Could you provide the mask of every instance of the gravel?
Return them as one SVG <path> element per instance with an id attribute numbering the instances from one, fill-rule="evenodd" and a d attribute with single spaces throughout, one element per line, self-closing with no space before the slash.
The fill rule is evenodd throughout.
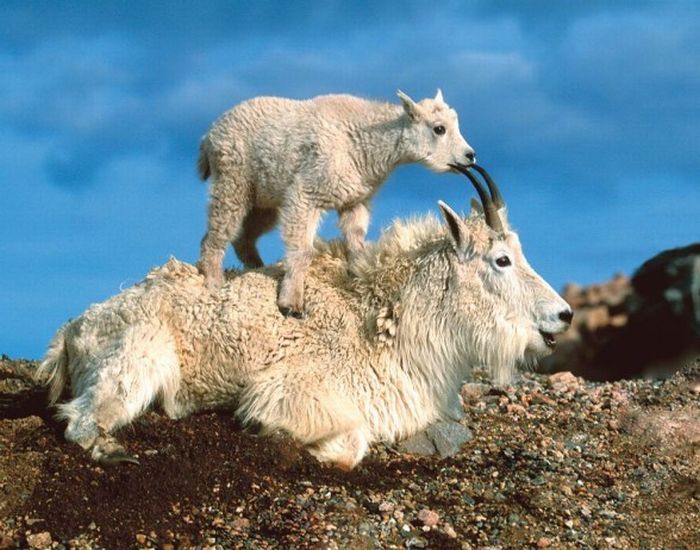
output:
<path id="1" fill-rule="evenodd" d="M 351 473 L 341 472 L 321 465 L 287 438 L 279 436 L 262 438 L 240 432 L 230 416 L 211 413 L 174 422 L 151 411 L 118 435 L 142 463 L 105 469 L 90 462 L 85 452 L 63 440 L 60 427 L 35 415 L 0 420 L 0 548 L 138 547 L 171 548 L 193 545 L 212 548 L 318 547 L 329 548 L 552 548 L 588 546 L 604 548 L 697 548 L 700 544 L 700 360 L 666 381 L 628 380 L 612 383 L 591 383 L 565 372 L 547 376 L 527 374 L 508 387 L 493 387 L 481 373 L 461 390 L 466 415 L 457 423 L 434 427 L 423 436 L 435 451 L 450 447 L 449 452 L 411 455 L 404 448 L 377 445 L 367 459 Z M 6 396 L 24 391 L 23 373 L 34 365 L 0 359 L 0 391 Z"/>

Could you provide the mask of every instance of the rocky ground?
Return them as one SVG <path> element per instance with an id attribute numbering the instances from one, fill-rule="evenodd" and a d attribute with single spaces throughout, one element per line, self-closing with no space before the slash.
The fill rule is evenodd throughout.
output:
<path id="1" fill-rule="evenodd" d="M 194 545 L 209 547 L 438 548 L 592 547 L 603 548 L 699 548 L 700 540 L 700 359 L 669 380 L 590 383 L 567 373 L 523 376 L 514 386 L 495 388 L 483 379 L 464 385 L 462 393 L 466 415 L 460 423 L 474 435 L 454 457 L 412 456 L 380 445 L 356 470 L 346 473 L 324 467 L 284 438 L 263 438 L 241 433 L 228 415 L 206 414 L 175 422 L 151 412 L 119 435 L 141 463 L 105 469 L 90 462 L 84 451 L 64 441 L 60 430 L 41 409 L 41 394 L 27 381 L 34 364 L 0 360 L 0 474 L 0 548 L 131 547 L 173 548 Z"/>

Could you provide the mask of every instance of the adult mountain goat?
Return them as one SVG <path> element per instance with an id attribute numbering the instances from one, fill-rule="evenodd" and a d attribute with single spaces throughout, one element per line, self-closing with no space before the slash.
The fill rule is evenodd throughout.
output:
<path id="1" fill-rule="evenodd" d="M 308 274 L 307 295 L 308 317 L 302 322 L 281 316 L 275 302 L 276 290 L 283 273 L 279 266 L 229 274 L 220 292 L 213 296 L 195 267 L 173 260 L 149 273 L 145 280 L 65 324 L 51 343 L 38 375 L 50 381 L 50 401 L 56 403 L 69 381 L 73 399 L 58 406 L 59 415 L 68 421 L 65 438 L 90 450 L 93 458 L 106 463 L 131 459 L 111 433 L 131 421 L 157 400 L 167 415 L 175 419 L 203 409 L 231 409 L 245 425 L 254 424 L 266 431 L 283 430 L 305 445 L 318 459 L 351 469 L 363 458 L 372 442 L 401 440 L 449 414 L 449 406 L 473 365 L 487 365 L 501 383 L 509 378 L 513 368 L 550 352 L 555 336 L 570 325 L 572 310 L 527 263 L 516 235 L 508 226 L 503 205 L 493 183 L 491 196 L 468 171 L 479 191 L 483 207 L 475 206 L 466 220 L 440 202 L 445 225 L 432 216 L 395 224 L 348 265 L 345 247 L 337 242 L 319 243 Z"/>
<path id="2" fill-rule="evenodd" d="M 451 171 L 450 165 L 470 166 L 474 160 L 474 152 L 460 133 L 456 112 L 449 107 L 438 90 L 436 98 L 415 102 L 403 92 L 398 92 L 402 106 L 370 101 L 347 95 L 327 95 L 304 101 L 270 97 L 255 98 L 240 104 L 220 117 L 201 141 L 198 166 L 202 179 L 212 178 L 207 231 L 202 241 L 199 267 L 211 289 L 218 289 L 223 282 L 222 261 L 229 241 L 246 268 L 257 268 L 263 265 L 255 244 L 258 238 L 273 227 L 279 218 L 285 250 L 285 272 L 279 290 L 278 305 L 284 315 L 303 316 L 305 274 L 312 258 L 314 236 L 322 213 L 331 209 L 339 211 L 339 223 L 351 256 L 362 251 L 369 221 L 369 201 L 391 172 L 400 164 L 418 162 L 438 172 Z"/>

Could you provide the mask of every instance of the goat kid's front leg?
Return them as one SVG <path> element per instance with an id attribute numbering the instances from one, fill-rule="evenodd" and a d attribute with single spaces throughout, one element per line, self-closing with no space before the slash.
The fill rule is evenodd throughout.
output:
<path id="1" fill-rule="evenodd" d="M 311 262 L 313 255 L 313 242 L 320 219 L 321 211 L 317 208 L 296 200 L 291 206 L 283 209 L 281 213 L 282 238 L 285 246 L 285 273 L 281 283 L 277 302 L 280 311 L 283 315 L 298 318 L 304 318 L 304 284 L 306 271 Z"/>
<path id="2" fill-rule="evenodd" d="M 348 255 L 350 260 L 365 248 L 365 238 L 368 230 L 370 213 L 367 204 L 363 203 L 359 203 L 351 208 L 339 211 L 339 220 L 338 224 L 345 238 Z"/>

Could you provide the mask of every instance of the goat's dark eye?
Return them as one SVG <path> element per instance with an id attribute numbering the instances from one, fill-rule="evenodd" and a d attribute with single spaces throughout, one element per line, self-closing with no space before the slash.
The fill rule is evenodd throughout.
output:
<path id="1" fill-rule="evenodd" d="M 509 257 L 504 255 L 504 256 L 499 257 L 496 259 L 496 263 L 499 267 L 503 268 L 507 267 L 511 265 L 511 261 Z"/>
<path id="2" fill-rule="evenodd" d="M 435 126 L 434 129 L 435 134 L 440 135 L 441 135 L 445 134 L 446 130 L 444 126 L 442 125 L 437 125 L 439 126 Z"/>

